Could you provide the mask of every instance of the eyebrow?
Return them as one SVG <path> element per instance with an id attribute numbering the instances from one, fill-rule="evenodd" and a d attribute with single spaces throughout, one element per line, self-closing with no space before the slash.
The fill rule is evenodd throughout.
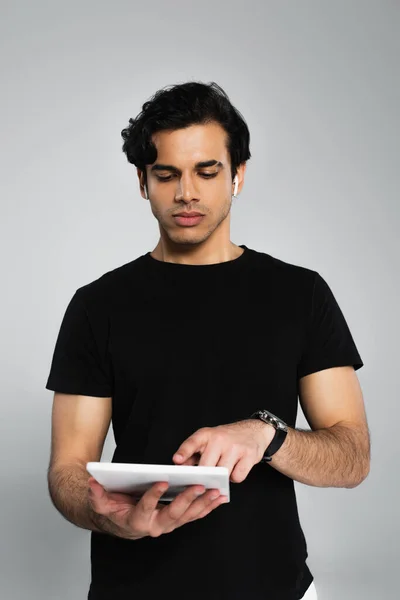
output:
<path id="1" fill-rule="evenodd" d="M 172 165 L 161 164 L 157 163 L 151 167 L 151 172 L 156 171 L 163 171 L 165 170 L 174 172 L 182 175 L 182 171 L 176 167 Z M 198 162 L 195 164 L 195 168 L 204 168 L 208 167 L 213 166 L 223 167 L 223 163 L 214 159 Z"/>

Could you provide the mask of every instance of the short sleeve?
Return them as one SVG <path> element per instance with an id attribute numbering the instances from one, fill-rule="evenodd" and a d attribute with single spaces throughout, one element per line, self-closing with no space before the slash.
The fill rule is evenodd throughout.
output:
<path id="1" fill-rule="evenodd" d="M 63 318 L 56 342 L 46 387 L 47 389 L 63 393 L 105 397 L 112 397 L 112 379 L 106 353 L 105 332 L 98 323 L 91 319 L 88 311 L 79 290 L 77 290 L 68 305 Z"/>
<path id="2" fill-rule="evenodd" d="M 316 272 L 313 289 L 311 315 L 308 327 L 308 331 L 304 350 L 297 367 L 297 379 L 314 372 L 334 367 L 351 365 L 356 370 L 362 367 L 363 363 L 345 318 L 327 282 Z"/>

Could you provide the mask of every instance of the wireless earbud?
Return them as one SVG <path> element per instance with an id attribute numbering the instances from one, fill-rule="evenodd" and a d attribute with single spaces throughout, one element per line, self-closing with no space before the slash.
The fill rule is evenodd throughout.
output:
<path id="1" fill-rule="evenodd" d="M 238 186 L 238 178 L 236 175 L 234 179 L 234 184 L 235 184 L 233 196 L 235 197 L 237 196 Z"/>
<path id="2" fill-rule="evenodd" d="M 146 184 L 144 184 L 144 187 L 146 199 L 150 199 L 148 197 L 148 192 Z"/>

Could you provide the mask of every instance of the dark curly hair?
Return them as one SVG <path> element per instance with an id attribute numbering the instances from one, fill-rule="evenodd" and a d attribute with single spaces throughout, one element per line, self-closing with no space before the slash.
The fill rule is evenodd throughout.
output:
<path id="1" fill-rule="evenodd" d="M 157 150 L 151 138 L 153 133 L 163 130 L 174 130 L 184 128 L 193 124 L 206 124 L 210 122 L 217 122 L 227 131 L 227 149 L 230 155 L 232 178 L 236 175 L 237 167 L 251 157 L 249 148 L 250 136 L 248 127 L 241 113 L 233 106 L 224 90 L 214 82 L 206 84 L 198 81 L 192 81 L 165 87 L 157 91 L 151 98 L 142 105 L 142 111 L 135 119 L 129 118 L 129 126 L 120 131 L 124 142 L 121 150 L 126 154 L 128 161 L 143 171 L 146 184 L 146 174 L 145 165 L 154 163 L 157 158 Z"/>

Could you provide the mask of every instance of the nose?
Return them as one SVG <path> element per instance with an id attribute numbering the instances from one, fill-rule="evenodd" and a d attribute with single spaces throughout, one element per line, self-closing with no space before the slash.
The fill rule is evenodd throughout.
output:
<path id="1" fill-rule="evenodd" d="M 198 200 L 197 190 L 196 190 L 190 177 L 184 177 L 182 176 L 179 181 L 179 183 L 177 187 L 175 196 L 175 200 L 179 201 L 183 201 L 188 203 L 194 200 Z"/>

